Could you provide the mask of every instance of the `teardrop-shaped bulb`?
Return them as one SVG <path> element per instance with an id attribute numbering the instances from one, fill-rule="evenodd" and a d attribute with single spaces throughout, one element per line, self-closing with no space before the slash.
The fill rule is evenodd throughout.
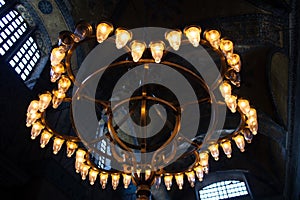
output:
<path id="1" fill-rule="evenodd" d="M 162 58 L 165 46 L 165 44 L 161 41 L 157 42 L 151 42 L 149 46 L 151 51 L 152 56 L 154 59 L 156 63 L 160 63 L 161 62 L 161 58 Z"/>
<path id="2" fill-rule="evenodd" d="M 108 38 L 109 34 L 113 31 L 113 26 L 111 24 L 104 22 L 97 24 L 96 35 L 98 43 L 101 43 Z"/>
<path id="3" fill-rule="evenodd" d="M 142 56 L 146 48 L 146 44 L 145 43 L 134 40 L 134 41 L 131 42 L 131 54 L 134 62 L 138 62 Z"/>
<path id="4" fill-rule="evenodd" d="M 200 42 L 200 40 L 201 28 L 197 26 L 189 26 L 184 29 L 184 33 L 188 39 L 191 44 L 195 47 L 198 47 Z"/>
<path id="5" fill-rule="evenodd" d="M 115 32 L 116 38 L 116 48 L 119 49 L 123 48 L 131 39 L 132 37 L 132 33 L 129 31 L 125 29 L 119 28 L 117 28 Z"/>
<path id="6" fill-rule="evenodd" d="M 167 39 L 170 45 L 175 51 L 179 50 L 181 43 L 182 32 L 179 30 L 172 30 L 174 31 L 170 31 L 165 34 L 166 41 Z"/>

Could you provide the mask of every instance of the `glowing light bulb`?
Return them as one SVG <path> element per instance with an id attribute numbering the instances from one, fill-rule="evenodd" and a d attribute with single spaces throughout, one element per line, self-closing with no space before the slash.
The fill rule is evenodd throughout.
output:
<path id="1" fill-rule="evenodd" d="M 76 152 L 76 159 L 81 159 L 79 158 L 84 159 L 85 158 L 86 152 L 86 151 L 82 149 L 78 149 Z"/>
<path id="2" fill-rule="evenodd" d="M 233 139 L 235 142 L 237 146 L 240 150 L 242 152 L 246 151 L 245 150 L 245 141 L 243 136 L 242 135 L 238 135 L 234 137 L 233 138 Z"/>
<path id="3" fill-rule="evenodd" d="M 26 126 L 29 127 L 37 121 L 35 120 L 37 120 L 41 117 L 41 113 L 36 112 L 34 113 L 27 113 Z"/>
<path id="4" fill-rule="evenodd" d="M 195 183 L 195 175 L 194 171 L 189 171 L 185 173 L 189 182 L 191 187 L 194 187 Z"/>
<path id="5" fill-rule="evenodd" d="M 145 180 L 148 180 L 151 175 L 151 170 L 150 169 L 146 169 L 145 172 Z"/>
<path id="6" fill-rule="evenodd" d="M 231 95 L 231 96 L 225 99 L 226 104 L 229 109 L 230 109 L 232 113 L 235 113 L 236 112 L 237 104 L 237 96 L 233 95 Z"/>
<path id="7" fill-rule="evenodd" d="M 112 181 L 113 190 L 116 190 L 118 186 L 120 177 L 121 176 L 117 173 L 113 173 L 112 175 L 111 173 Z"/>
<path id="8" fill-rule="evenodd" d="M 189 41 L 194 47 L 198 47 L 200 42 L 200 38 L 201 28 L 196 26 L 190 26 L 184 29 L 184 33 L 188 39 Z"/>
<path id="9" fill-rule="evenodd" d="M 75 151 L 78 147 L 78 145 L 76 143 L 69 141 L 66 142 L 67 148 L 67 157 L 71 157 L 73 155 Z"/>
<path id="10" fill-rule="evenodd" d="M 204 173 L 203 168 L 201 165 L 198 165 L 198 166 L 194 168 L 194 170 L 198 179 L 200 180 L 198 181 L 203 181 L 203 177 L 204 175 L 203 171 Z"/>
<path id="11" fill-rule="evenodd" d="M 236 72 L 240 72 L 241 66 L 240 56 L 237 54 L 232 54 L 228 59 L 227 57 L 227 62 Z"/>
<path id="12" fill-rule="evenodd" d="M 250 108 L 249 101 L 244 99 L 238 99 L 238 106 L 242 112 L 242 113 L 246 115 L 250 112 Z"/>
<path id="13" fill-rule="evenodd" d="M 213 158 L 217 161 L 219 158 L 219 146 L 216 142 L 216 144 L 213 144 L 208 147 L 209 150 Z"/>
<path id="14" fill-rule="evenodd" d="M 39 110 L 39 101 L 35 100 L 31 101 L 31 102 L 28 107 L 27 111 L 27 115 L 35 113 Z"/>
<path id="15" fill-rule="evenodd" d="M 250 108 L 250 110 L 247 114 L 247 118 L 253 117 L 253 118 L 257 119 L 257 114 L 256 109 L 252 108 Z"/>
<path id="16" fill-rule="evenodd" d="M 227 59 L 231 57 L 233 52 L 233 45 L 232 41 L 224 39 L 221 39 L 220 44 L 220 48 Z"/>
<path id="17" fill-rule="evenodd" d="M 67 91 L 71 85 L 71 83 L 70 79 L 66 76 L 63 75 L 63 77 L 62 75 L 58 82 L 58 90 L 62 93 L 68 92 Z"/>
<path id="18" fill-rule="evenodd" d="M 168 190 L 170 190 L 171 189 L 173 176 L 170 174 L 165 174 L 164 177 L 164 182 L 167 189 Z"/>
<path id="19" fill-rule="evenodd" d="M 208 164 L 209 156 L 207 152 L 200 152 L 199 156 L 200 160 L 199 162 L 202 167 L 208 167 L 208 166 L 209 162 Z"/>
<path id="20" fill-rule="evenodd" d="M 232 149 L 231 146 L 231 142 L 228 140 L 224 141 L 221 143 L 221 146 L 224 152 L 228 158 L 231 158 Z"/>
<path id="21" fill-rule="evenodd" d="M 165 46 L 165 44 L 161 41 L 157 42 L 151 42 L 149 46 L 151 51 L 152 56 L 154 59 L 156 63 L 160 63 L 161 61 L 162 55 L 163 57 L 163 53 Z"/>
<path id="22" fill-rule="evenodd" d="M 64 58 L 65 56 L 65 52 L 63 52 L 60 48 L 56 47 L 58 48 L 54 48 L 51 53 L 50 57 L 51 65 L 54 66 L 59 65 Z"/>
<path id="23" fill-rule="evenodd" d="M 76 173 L 79 173 L 81 169 L 81 165 L 84 164 L 85 160 L 84 158 L 76 158 L 75 163 L 75 167 Z"/>
<path id="24" fill-rule="evenodd" d="M 174 31 L 170 31 L 165 34 L 166 41 L 167 39 L 170 45 L 175 51 L 179 50 L 181 43 L 182 32 L 179 30 L 172 30 Z"/>
<path id="25" fill-rule="evenodd" d="M 228 82 L 224 81 L 219 87 L 221 93 L 224 98 L 225 99 L 229 98 L 231 95 L 231 86 Z"/>
<path id="26" fill-rule="evenodd" d="M 52 107 L 55 109 L 60 105 L 65 97 L 65 93 L 62 92 L 58 90 L 53 90 L 52 93 L 53 93 L 52 102 Z"/>
<path id="27" fill-rule="evenodd" d="M 132 37 L 132 33 L 126 30 L 121 28 L 117 28 L 115 32 L 116 38 L 116 48 L 119 49 L 123 48 L 131 39 Z"/>
<path id="28" fill-rule="evenodd" d="M 57 154 L 59 150 L 60 150 L 62 145 L 64 142 L 64 140 L 60 138 L 56 137 L 55 139 L 54 137 L 53 146 L 53 154 Z"/>
<path id="29" fill-rule="evenodd" d="M 178 173 L 176 174 L 175 175 L 175 179 L 178 186 L 180 190 L 182 190 L 184 182 L 184 175 L 182 173 Z"/>
<path id="30" fill-rule="evenodd" d="M 90 166 L 83 163 L 82 165 L 81 163 L 80 169 L 80 173 L 82 177 L 82 180 L 85 180 L 87 175 L 88 175 Z"/>
<path id="31" fill-rule="evenodd" d="M 40 142 L 41 149 L 42 148 L 44 148 L 48 143 L 53 134 L 51 134 L 48 130 L 44 129 L 41 135 Z"/>
<path id="32" fill-rule="evenodd" d="M 113 26 L 110 24 L 104 22 L 97 25 L 96 34 L 97 40 L 100 44 L 101 43 L 108 38 L 109 34 L 113 31 Z"/>
<path id="33" fill-rule="evenodd" d="M 98 171 L 94 169 L 90 169 L 89 172 L 89 177 L 90 185 L 94 185 L 95 182 L 97 178 L 99 172 Z"/>
<path id="34" fill-rule="evenodd" d="M 206 31 L 204 34 L 205 39 L 208 41 L 213 48 L 218 49 L 220 45 L 220 36 L 221 36 L 219 32 L 216 30 L 208 30 L 210 31 Z"/>
<path id="35" fill-rule="evenodd" d="M 256 118 L 254 117 L 249 117 L 246 123 L 248 124 L 248 128 L 249 128 L 253 135 L 256 135 L 258 130 L 258 123 Z"/>
<path id="36" fill-rule="evenodd" d="M 146 49 L 146 44 L 141 42 L 139 42 L 135 40 L 131 42 L 131 54 L 134 62 L 138 62 L 140 58 L 141 58 L 143 54 L 145 49 Z"/>
<path id="37" fill-rule="evenodd" d="M 40 112 L 44 112 L 44 111 L 49 105 L 51 101 L 52 97 L 51 98 L 51 94 L 52 93 L 49 92 L 39 95 L 39 108 Z"/>
<path id="38" fill-rule="evenodd" d="M 124 188 L 127 189 L 131 181 L 131 175 L 125 174 L 123 174 L 123 180 Z"/>
<path id="39" fill-rule="evenodd" d="M 35 139 L 41 132 L 44 127 L 44 125 L 40 122 L 39 121 L 35 122 L 32 126 L 31 133 L 31 139 Z"/>
<path id="40" fill-rule="evenodd" d="M 108 173 L 104 172 L 101 172 L 100 175 L 100 183 L 102 187 L 102 189 L 105 189 L 106 185 L 108 181 Z"/>
<path id="41" fill-rule="evenodd" d="M 65 71 L 64 65 L 60 63 L 58 65 L 52 66 L 51 67 L 50 74 L 50 78 L 51 82 L 55 82 L 61 77 L 62 73 L 66 72 Z"/>

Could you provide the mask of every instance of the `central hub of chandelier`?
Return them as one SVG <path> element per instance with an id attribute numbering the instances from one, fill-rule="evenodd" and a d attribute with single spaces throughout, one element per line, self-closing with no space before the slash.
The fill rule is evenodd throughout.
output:
<path id="1" fill-rule="evenodd" d="M 64 31 L 59 34 L 58 46 L 51 51 L 51 82 L 58 82 L 58 87 L 39 95 L 39 99 L 31 102 L 28 108 L 26 126 L 31 127 L 31 138 L 35 140 L 40 134 L 40 144 L 43 149 L 52 138 L 54 155 L 58 153 L 65 143 L 67 156 L 71 158 L 75 154 L 75 171 L 81 174 L 83 181 L 88 177 L 92 186 L 98 178 L 103 190 L 110 181 L 113 189 L 117 189 L 121 176 L 124 187 L 128 188 L 131 181 L 137 186 L 137 199 L 147 199 L 151 194 L 150 189 L 153 184 L 159 187 L 163 178 L 167 190 L 171 189 L 174 177 L 179 189 L 182 189 L 185 178 L 193 188 L 197 177 L 200 182 L 209 170 L 209 159 L 210 155 L 217 161 L 219 157 L 219 147 L 223 150 L 227 157 L 231 157 L 233 141 L 242 153 L 245 149 L 245 141 L 251 143 L 252 137 L 257 134 L 258 126 L 256 110 L 250 107 L 249 101 L 232 93 L 240 86 L 241 59 L 234 51 L 233 41 L 221 37 L 221 33 L 216 30 L 206 30 L 201 38 L 201 28 L 197 26 L 189 26 L 182 30 L 166 30 L 159 40 L 147 41 L 135 37 L 141 32 L 120 28 L 114 29 L 110 23 L 104 22 L 98 24 L 94 33 L 92 26 L 85 22 L 79 22 L 74 32 Z M 67 134 L 54 129 L 51 116 L 62 104 L 70 104 L 71 116 L 69 121 L 72 125 L 74 130 Z M 78 71 L 71 63 L 73 53 L 79 46 L 96 41 L 100 43 L 86 58 Z M 102 60 L 107 58 L 106 54 L 115 50 L 102 49 L 100 54 L 96 49 L 112 46 L 120 53 L 105 66 L 93 68 L 89 65 L 100 65 Z M 153 36 L 153 31 L 147 32 L 148 28 L 142 28 L 143 38 Z M 220 106 L 227 107 L 228 112 L 221 117 Z M 198 66 L 186 57 L 182 52 L 198 61 Z M 189 98 L 188 88 L 193 89 L 194 98 Z M 217 69 L 217 74 L 210 73 L 211 65 Z M 217 124 L 223 116 L 223 125 L 220 129 Z M 212 83 L 206 83 L 207 77 L 214 78 Z M 188 81 L 189 87 L 182 83 L 184 78 Z M 215 97 L 215 93 L 220 93 L 222 100 Z M 130 71 L 131 76 L 122 77 Z M 202 54 L 193 54 L 196 50 Z M 96 125 L 89 125 L 96 120 Z M 183 78 L 177 77 L 180 73 Z M 108 36 L 114 32 L 114 36 Z"/>

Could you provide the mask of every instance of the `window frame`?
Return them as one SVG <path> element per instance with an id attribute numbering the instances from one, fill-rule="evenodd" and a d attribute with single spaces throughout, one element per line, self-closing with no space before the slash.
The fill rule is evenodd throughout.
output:
<path id="1" fill-rule="evenodd" d="M 17 25 L 17 29 L 16 27 L 13 32 L 14 33 L 19 30 L 20 27 L 24 24 L 26 24 L 26 30 L 20 35 L 18 39 L 15 38 L 16 40 L 2 56 L 0 53 L 0 62 L 3 63 L 3 67 L 6 67 L 13 71 L 19 79 L 21 81 L 28 87 L 25 82 L 30 79 L 31 76 L 38 64 L 42 57 L 41 52 L 37 45 L 38 58 L 38 59 L 35 63 L 35 64 L 26 76 L 25 79 L 21 77 L 22 73 L 18 73 L 15 69 L 17 66 L 14 67 L 9 63 L 13 58 L 19 52 L 23 46 L 29 39 L 30 37 L 34 40 L 32 44 L 37 44 L 35 40 L 34 39 L 34 34 L 33 34 L 37 27 L 33 27 L 29 25 L 26 21 L 26 20 L 22 15 L 17 9 L 18 2 L 14 0 L 12 1 L 5 0 L 5 4 L 0 8 L 0 19 L 7 16 L 11 10 L 12 11 L 16 11 L 18 14 L 18 16 L 21 16 L 23 20 L 20 25 L 21 26 Z M 1 32 L 5 30 L 6 26 L 8 29 L 9 25 L 13 25 L 11 20 L 8 25 L 7 23 L 2 29 L 1 27 Z M 29 70 L 28 66 L 30 62 L 30 61 L 23 67 L 22 71 Z M 12 34 L 8 35 L 8 39 L 12 39 Z M 1 44 L 6 44 L 7 38 L 6 38 L 4 42 Z M 26 54 L 23 54 L 21 60 L 25 55 Z"/>
<path id="2" fill-rule="evenodd" d="M 200 197 L 200 190 L 214 183 L 221 182 L 221 181 L 236 180 L 242 182 L 244 182 L 248 193 L 248 195 L 239 196 L 228 198 L 229 199 L 245 199 L 243 200 L 253 199 L 253 196 L 247 180 L 245 176 L 245 173 L 247 173 L 247 171 L 241 170 L 226 170 L 228 171 L 223 171 L 211 172 L 207 175 L 205 176 L 203 181 L 201 182 L 198 181 L 195 186 L 196 200 L 201 200 Z"/>

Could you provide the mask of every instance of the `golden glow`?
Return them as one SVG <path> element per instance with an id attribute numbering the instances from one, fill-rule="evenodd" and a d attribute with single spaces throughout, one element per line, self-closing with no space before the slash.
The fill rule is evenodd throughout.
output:
<path id="1" fill-rule="evenodd" d="M 184 29 L 184 33 L 188 39 L 191 44 L 195 47 L 198 47 L 200 42 L 200 40 L 201 28 L 197 26 L 192 26 L 188 27 Z"/>
<path id="2" fill-rule="evenodd" d="M 94 169 L 90 169 L 89 174 L 89 180 L 91 185 L 95 185 L 94 184 L 97 178 L 99 172 L 98 171 Z"/>
<path id="3" fill-rule="evenodd" d="M 224 141 L 221 143 L 221 146 L 224 152 L 228 158 L 231 158 L 232 149 L 231 146 L 231 142 L 228 140 Z"/>
<path id="4" fill-rule="evenodd" d="M 256 109 L 252 108 L 251 107 L 249 113 L 247 113 L 247 117 L 249 118 L 253 117 L 253 118 L 257 119 L 257 114 Z"/>
<path id="5" fill-rule="evenodd" d="M 108 173 L 105 172 L 101 172 L 100 175 L 100 183 L 102 187 L 102 189 L 105 189 L 107 183 L 108 177 Z"/>
<path id="6" fill-rule="evenodd" d="M 37 113 L 27 113 L 26 126 L 29 127 L 36 122 L 36 120 L 40 118 L 41 117 L 41 113 L 35 112 Z"/>
<path id="7" fill-rule="evenodd" d="M 115 33 L 115 40 L 112 46 L 130 52 L 133 59 L 127 57 L 123 60 L 119 60 L 121 65 L 135 62 L 134 66 L 142 64 L 146 72 L 150 73 L 154 70 L 149 67 L 149 63 L 168 63 L 169 56 L 163 55 L 169 51 L 177 51 L 186 46 L 181 46 L 183 33 L 185 35 L 184 42 L 189 48 L 193 48 L 189 43 L 196 47 L 203 45 L 220 56 L 221 72 L 223 80 L 216 80 L 217 86 L 224 99 L 222 102 L 216 101 L 223 105 L 224 101 L 233 114 L 237 109 L 241 116 L 241 121 L 235 129 L 239 131 L 229 133 L 202 147 L 201 151 L 194 149 L 195 161 L 190 166 L 171 174 L 167 169 L 156 168 L 151 164 L 169 164 L 178 149 L 172 148 L 174 154 L 166 154 L 162 151 L 157 157 L 153 157 L 151 163 L 140 164 L 139 160 L 128 154 L 111 149 L 112 159 L 123 164 L 123 171 L 112 171 L 108 172 L 99 165 L 93 165 L 93 160 L 89 160 L 89 153 L 93 151 L 88 146 L 86 150 L 77 148 L 82 144 L 81 137 L 68 136 L 51 129 L 47 125 L 47 119 L 45 111 L 51 103 L 54 109 L 58 108 L 62 102 L 72 103 L 73 97 L 69 90 L 72 84 L 79 87 L 75 82 L 76 70 L 73 74 L 72 54 L 78 45 L 95 37 L 100 44 L 107 40 L 112 43 L 113 38 L 108 38 L 115 28 L 111 24 L 104 22 L 97 25 L 95 32 L 88 23 L 77 26 L 75 32 L 65 31 L 61 32 L 59 36 L 58 47 L 52 49 L 50 57 L 51 65 L 50 76 L 52 82 L 57 82 L 57 89 L 39 95 L 39 101 L 35 100 L 31 102 L 27 110 L 26 126 L 31 127 L 31 138 L 34 139 L 40 135 L 41 148 L 45 147 L 53 136 L 53 153 L 57 155 L 65 141 L 67 157 L 72 157 L 76 151 L 75 166 L 76 172 L 81 174 L 83 181 L 88 177 L 90 184 L 94 186 L 99 173 L 99 180 L 103 190 L 111 179 L 112 189 L 116 190 L 121 180 L 125 189 L 129 187 L 131 180 L 138 187 L 146 182 L 150 186 L 160 186 L 163 177 L 167 190 L 171 190 L 173 175 L 180 190 L 183 189 L 185 174 L 191 186 L 195 186 L 196 176 L 201 181 L 209 169 L 209 153 L 217 161 L 220 155 L 220 145 L 227 157 L 231 158 L 232 148 L 231 144 L 233 140 L 242 153 L 245 149 L 245 140 L 249 143 L 258 130 L 258 122 L 256 110 L 250 107 L 249 101 L 242 99 L 233 94 L 237 88 L 231 85 L 239 86 L 240 78 L 238 73 L 241 69 L 241 57 L 234 53 L 234 45 L 232 41 L 225 39 L 221 39 L 221 33 L 216 30 L 205 31 L 203 35 L 205 39 L 201 42 L 201 27 L 195 26 L 186 27 L 183 31 L 179 30 L 170 30 L 164 34 L 165 40 L 149 40 L 150 33 L 145 33 L 145 41 L 133 40 L 133 33 L 123 28 L 116 28 Z M 126 148 L 128 144 L 115 140 L 113 133 L 108 139 L 106 145 L 115 142 L 119 146 Z M 99 98 L 99 102 L 102 106 L 109 119 L 112 111 L 106 102 L 102 105 Z M 180 112 L 176 112 L 175 130 L 180 132 Z M 143 116 L 148 114 L 148 107 L 142 106 L 139 114 Z M 110 133 L 116 123 L 111 120 L 112 124 L 107 125 Z M 140 97 L 148 99 L 148 92 L 143 91 Z M 195 103 L 200 103 L 206 99 L 199 98 Z M 174 63 L 176 68 L 185 67 Z M 179 143 L 186 138 L 178 137 Z M 76 96 L 75 101 L 83 97 Z M 94 75 L 88 74 L 88 79 Z M 133 162 L 133 166 L 126 162 Z M 153 58 L 149 57 L 150 51 Z M 106 146 L 100 145 L 102 149 Z M 153 99 L 157 98 L 153 95 Z"/>
<path id="8" fill-rule="evenodd" d="M 198 181 L 203 181 L 203 175 L 204 177 L 203 168 L 201 165 L 198 165 L 198 166 L 194 168 L 194 170 L 198 179 L 200 180 Z"/>
<path id="9" fill-rule="evenodd" d="M 59 80 L 58 83 L 58 90 L 62 93 L 68 92 L 67 91 L 71 85 L 71 83 L 70 79 L 66 76 L 63 75 Z"/>
<path id="10" fill-rule="evenodd" d="M 240 56 L 237 54 L 232 54 L 228 59 L 227 57 L 227 61 L 230 66 L 237 72 L 240 72 L 241 66 Z"/>
<path id="11" fill-rule="evenodd" d="M 189 182 L 191 187 L 194 187 L 195 183 L 195 175 L 194 171 L 189 171 L 185 173 Z"/>
<path id="12" fill-rule="evenodd" d="M 219 146 L 216 142 L 216 144 L 213 144 L 208 147 L 209 150 L 213 158 L 217 161 L 219 158 Z"/>
<path id="13" fill-rule="evenodd" d="M 199 156 L 200 160 L 199 162 L 202 167 L 208 167 L 209 163 L 208 164 L 209 156 L 207 152 L 200 152 Z"/>
<path id="14" fill-rule="evenodd" d="M 40 112 L 44 112 L 44 111 L 49 105 L 51 101 L 52 97 L 51 98 L 51 94 L 52 93 L 49 92 L 39 95 L 39 108 Z"/>
<path id="15" fill-rule="evenodd" d="M 55 136 L 53 143 L 53 154 L 57 154 L 59 150 L 60 150 L 62 145 L 64 142 L 64 140 L 60 138 L 56 137 Z"/>
<path id="16" fill-rule="evenodd" d="M 101 43 L 108 38 L 109 34 L 113 31 L 113 26 L 110 24 L 104 22 L 97 25 L 96 34 L 97 40 L 100 44 Z"/>
<path id="17" fill-rule="evenodd" d="M 204 34 L 205 39 L 208 41 L 213 48 L 218 49 L 220 45 L 220 36 L 221 36 L 219 32 L 216 30 L 208 30 L 210 31 L 206 31 Z"/>
<path id="18" fill-rule="evenodd" d="M 58 65 L 52 66 L 51 67 L 50 74 L 50 78 L 51 82 L 55 82 L 61 77 L 62 73 L 66 72 L 65 71 L 64 65 L 60 63 Z"/>
<path id="19" fill-rule="evenodd" d="M 130 32 L 126 30 L 121 28 L 117 28 L 115 32 L 116 38 L 116 48 L 119 49 L 123 48 L 127 43 L 131 40 L 132 36 L 131 32 Z"/>
<path id="20" fill-rule="evenodd" d="M 39 110 L 39 101 L 35 100 L 31 101 L 30 105 L 28 107 L 27 111 L 27 115 L 35 113 Z"/>
<path id="21" fill-rule="evenodd" d="M 82 163 L 80 167 L 80 171 L 82 178 L 82 180 L 85 180 L 87 175 L 88 175 L 90 166 L 83 163 Z"/>
<path id="22" fill-rule="evenodd" d="M 41 149 L 42 148 L 44 148 L 48 143 L 53 134 L 51 134 L 48 130 L 44 129 L 41 135 L 40 142 Z"/>
<path id="23" fill-rule="evenodd" d="M 255 134 L 256 136 L 258 129 L 258 123 L 256 118 L 254 117 L 250 117 L 247 121 L 248 127 L 254 136 Z"/>
<path id="24" fill-rule="evenodd" d="M 76 174 L 77 173 L 79 173 L 81 168 L 81 166 L 85 161 L 85 159 L 83 158 L 76 158 L 75 163 Z"/>
<path id="25" fill-rule="evenodd" d="M 178 186 L 180 190 L 182 190 L 184 182 L 184 175 L 182 173 L 178 173 L 176 174 L 175 175 L 175 179 Z"/>
<path id="26" fill-rule="evenodd" d="M 50 57 L 51 65 L 54 66 L 59 65 L 64 58 L 65 57 L 65 53 L 60 49 L 57 47 L 58 48 L 54 48 L 51 53 Z"/>
<path id="27" fill-rule="evenodd" d="M 111 173 L 112 181 L 113 190 L 116 190 L 119 183 L 120 175 L 117 173 L 113 173 L 112 175 Z"/>
<path id="28" fill-rule="evenodd" d="M 154 59 L 156 63 L 160 63 L 161 62 L 161 58 L 162 58 L 165 46 L 165 44 L 161 41 L 157 42 L 151 42 L 149 46 L 151 51 L 152 56 Z"/>
<path id="29" fill-rule="evenodd" d="M 245 150 L 245 141 L 243 136 L 242 135 L 238 135 L 234 137 L 233 138 L 233 139 L 235 142 L 237 146 L 240 150 L 242 152 L 246 151 Z"/>
<path id="30" fill-rule="evenodd" d="M 31 139 L 35 139 L 41 132 L 44 127 L 44 125 L 40 122 L 39 121 L 35 122 L 32 126 L 31 133 Z"/>
<path id="31" fill-rule="evenodd" d="M 232 55 L 233 51 L 233 45 L 232 41 L 224 39 L 221 39 L 220 44 L 220 48 L 227 59 Z"/>
<path id="32" fill-rule="evenodd" d="M 135 40 L 131 42 L 131 54 L 134 62 L 138 62 L 140 58 L 141 58 L 143 54 L 145 49 L 146 49 L 146 44 L 142 42 L 139 42 Z"/>
<path id="33" fill-rule="evenodd" d="M 52 102 L 52 107 L 55 109 L 60 105 L 65 97 L 65 93 L 62 92 L 58 90 L 53 90 L 52 93 L 53 93 Z"/>
<path id="34" fill-rule="evenodd" d="M 228 82 L 224 81 L 219 87 L 221 93 L 224 99 L 226 99 L 230 97 L 231 95 L 231 86 Z"/>
<path id="35" fill-rule="evenodd" d="M 179 50 L 181 43 L 182 32 L 179 30 L 172 30 L 174 31 L 167 32 L 165 35 L 165 39 L 168 40 L 168 41 L 170 45 L 175 51 Z"/>
<path id="36" fill-rule="evenodd" d="M 246 115 L 250 112 L 250 108 L 249 101 L 244 99 L 238 99 L 238 106 L 242 112 L 242 113 Z"/>
<path id="37" fill-rule="evenodd" d="M 76 143 L 69 141 L 66 142 L 67 148 L 67 157 L 69 157 L 69 158 L 73 155 L 75 151 L 78 147 L 78 145 Z"/>
<path id="38" fill-rule="evenodd" d="M 167 189 L 168 190 L 170 190 L 171 189 L 173 176 L 170 174 L 165 174 L 164 177 L 164 182 Z"/>
<path id="39" fill-rule="evenodd" d="M 131 181 L 131 175 L 125 174 L 123 174 L 123 180 L 124 188 L 127 189 Z"/>
<path id="40" fill-rule="evenodd" d="M 226 104 L 229 109 L 230 109 L 232 113 L 235 113 L 236 112 L 237 104 L 237 96 L 233 95 L 231 95 L 231 96 L 225 99 Z"/>
<path id="41" fill-rule="evenodd" d="M 76 152 L 76 159 L 84 159 L 86 154 L 86 153 L 87 152 L 82 149 L 78 149 Z"/>
<path id="42" fill-rule="evenodd" d="M 151 170 L 150 169 L 146 169 L 145 172 L 145 180 L 148 180 L 151 174 Z"/>

